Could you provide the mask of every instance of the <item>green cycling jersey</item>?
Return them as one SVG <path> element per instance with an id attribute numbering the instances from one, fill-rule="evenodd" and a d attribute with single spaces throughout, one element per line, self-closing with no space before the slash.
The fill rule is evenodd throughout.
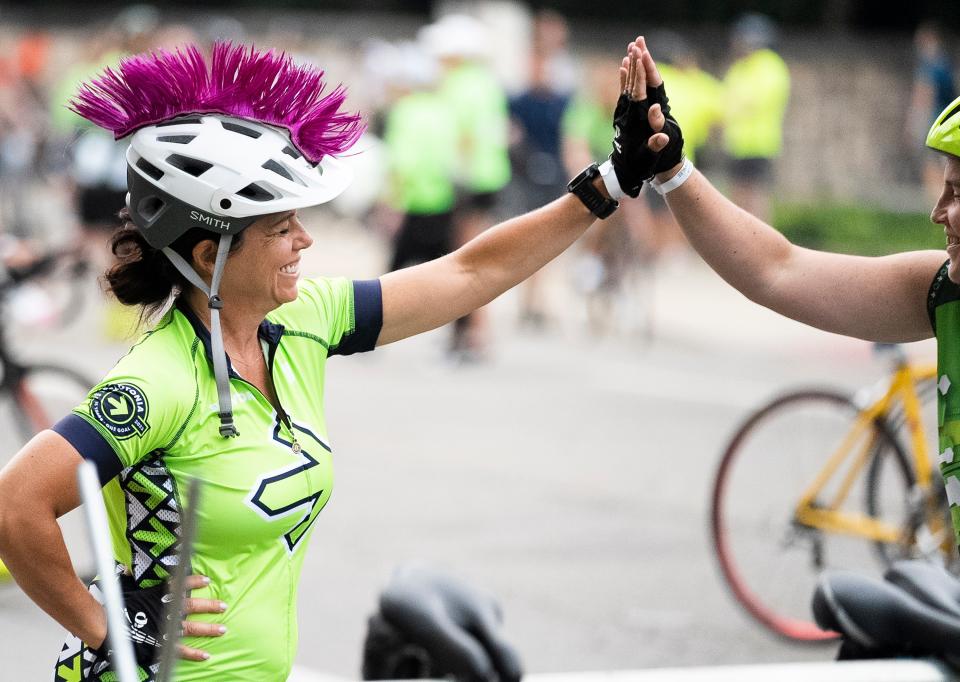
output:
<path id="1" fill-rule="evenodd" d="M 939 462 L 945 486 L 957 543 L 960 547 L 960 286 L 950 280 L 947 274 L 949 261 L 938 270 L 931 286 L 927 301 L 928 311 L 937 340 L 938 356 L 938 381 L 937 388 L 938 406 Z"/>
<path id="2" fill-rule="evenodd" d="M 297 300 L 277 308 L 260 326 L 259 333 L 280 409 L 231 369 L 231 390 L 238 437 L 226 439 L 219 435 L 218 403 L 207 328 L 184 306 L 176 306 L 124 356 L 78 408 L 54 427 L 86 458 L 96 462 L 104 488 L 116 558 L 144 589 L 166 580 L 175 565 L 181 491 L 188 476 L 200 479 L 203 491 L 191 572 L 211 577 L 210 587 L 193 591 L 192 596 L 222 600 L 229 605 L 226 613 L 197 615 L 190 618 L 225 624 L 227 632 L 220 638 L 184 639 L 184 644 L 207 650 L 212 656 L 205 662 L 180 661 L 173 679 L 265 682 L 287 680 L 297 648 L 297 587 L 307 541 L 331 492 L 333 459 L 323 407 L 325 364 L 329 356 L 372 350 L 383 322 L 379 282 L 338 279 L 303 280 Z M 74 637 L 64 645 L 55 675 L 56 682 L 107 681 L 87 676 L 92 654 Z"/>

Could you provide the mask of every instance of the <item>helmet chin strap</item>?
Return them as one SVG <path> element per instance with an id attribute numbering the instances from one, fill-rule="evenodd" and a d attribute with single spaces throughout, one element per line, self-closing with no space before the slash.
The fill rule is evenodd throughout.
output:
<path id="1" fill-rule="evenodd" d="M 170 247 L 165 247 L 161 250 L 184 277 L 208 296 L 208 307 L 210 311 L 211 329 L 211 340 L 214 370 L 219 405 L 220 433 L 222 437 L 232 437 L 238 435 L 233 419 L 228 368 L 221 327 L 220 314 L 223 304 L 218 292 L 225 264 L 232 240 L 232 235 L 226 234 L 220 237 L 211 283 L 209 287 L 186 260 Z"/>

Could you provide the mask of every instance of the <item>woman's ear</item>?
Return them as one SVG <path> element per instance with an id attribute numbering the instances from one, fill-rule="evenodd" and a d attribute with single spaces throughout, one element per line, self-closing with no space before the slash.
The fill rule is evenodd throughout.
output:
<path id="1" fill-rule="evenodd" d="M 211 239 L 203 239 L 194 246 L 192 250 L 192 264 L 197 273 L 205 280 L 209 282 L 212 277 L 218 248 L 216 240 Z"/>

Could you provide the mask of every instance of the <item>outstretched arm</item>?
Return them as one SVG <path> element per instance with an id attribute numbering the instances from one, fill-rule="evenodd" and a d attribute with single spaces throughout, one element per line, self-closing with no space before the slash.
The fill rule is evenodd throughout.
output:
<path id="1" fill-rule="evenodd" d="M 666 195 L 667 203 L 691 244 L 710 266 L 729 283 L 750 299 L 783 315 L 823 330 L 874 341 L 905 342 L 932 337 L 932 331 L 926 312 L 926 296 L 934 275 L 946 258 L 943 251 L 920 251 L 873 258 L 814 251 L 794 245 L 775 229 L 730 202 L 699 171 L 694 171 L 687 181 Z M 639 38 L 644 76 L 650 85 L 656 87 L 663 83 L 650 52 Z M 651 109 L 650 125 L 655 132 L 663 129 L 664 117 L 655 104 Z M 680 170 L 678 165 L 657 175 L 659 182 L 666 182 Z M 664 146 L 666 137 L 660 133 L 651 137 L 651 147 Z"/>
<path id="2" fill-rule="evenodd" d="M 389 273 L 381 277 L 383 305 L 383 324 L 377 345 L 387 344 L 446 324 L 486 304 L 531 275 L 570 246 L 594 222 L 595 217 L 575 196 L 568 194 L 543 207 L 496 225 L 447 256 L 413 267 Z"/>
<path id="3" fill-rule="evenodd" d="M 383 345 L 432 329 L 454 320 L 489 302 L 531 275 L 571 245 L 594 222 L 595 217 L 576 196 L 566 194 L 548 205 L 495 226 L 447 256 L 416 266 L 384 275 L 381 279 L 383 307 L 383 324 L 377 344 Z M 619 78 L 622 95 L 615 118 L 617 125 L 617 140 L 612 158 L 619 186 L 626 187 L 625 193 L 636 197 L 643 179 L 631 171 L 633 155 L 650 156 L 644 141 L 632 136 L 639 114 L 647 97 L 641 74 L 640 52 L 632 42 L 619 69 Z M 598 177 L 591 182 L 600 194 L 609 198 L 604 181 Z"/>

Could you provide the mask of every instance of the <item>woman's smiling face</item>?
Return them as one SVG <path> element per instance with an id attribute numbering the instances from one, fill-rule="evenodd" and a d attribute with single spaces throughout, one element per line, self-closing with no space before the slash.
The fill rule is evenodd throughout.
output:
<path id="1" fill-rule="evenodd" d="M 270 214 L 256 221 L 245 230 L 240 248 L 229 256 L 220 287 L 225 301 L 239 301 L 246 305 L 260 308 L 266 313 L 297 298 L 300 272 L 300 252 L 314 242 L 300 222 L 295 210 L 276 214 Z"/>

